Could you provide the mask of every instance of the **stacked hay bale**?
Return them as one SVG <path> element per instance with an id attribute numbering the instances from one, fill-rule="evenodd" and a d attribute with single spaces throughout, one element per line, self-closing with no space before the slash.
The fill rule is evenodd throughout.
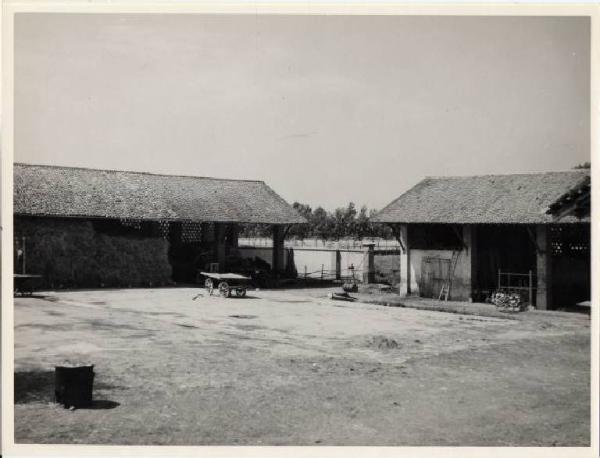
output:
<path id="1" fill-rule="evenodd" d="M 43 225 L 34 223 L 26 218 L 15 219 L 15 234 L 26 237 L 26 263 L 27 273 L 43 275 L 41 288 L 57 288 L 155 286 L 170 284 L 172 271 L 168 256 L 169 242 L 159 237 L 146 237 L 134 234 L 118 235 L 98 232 L 91 221 L 55 219 L 46 219 Z"/>

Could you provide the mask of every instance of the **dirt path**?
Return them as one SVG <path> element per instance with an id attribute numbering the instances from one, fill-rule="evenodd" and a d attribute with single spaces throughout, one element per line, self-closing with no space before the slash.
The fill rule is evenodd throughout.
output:
<path id="1" fill-rule="evenodd" d="M 15 300 L 15 425 L 17 442 L 57 443 L 223 445 L 589 445 L 589 317 L 578 314 L 531 312 L 516 320 L 470 316 L 327 300 L 324 290 L 252 291 L 247 300 L 204 297 L 191 301 L 198 289 L 148 289 L 51 293 L 43 299 L 29 298 Z M 67 411 L 52 403 L 53 367 L 65 359 L 88 360 L 96 365 L 95 408 Z"/>

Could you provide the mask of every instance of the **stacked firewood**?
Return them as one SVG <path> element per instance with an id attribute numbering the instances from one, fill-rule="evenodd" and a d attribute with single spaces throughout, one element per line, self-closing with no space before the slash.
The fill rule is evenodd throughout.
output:
<path id="1" fill-rule="evenodd" d="M 492 303 L 495 304 L 498 310 L 508 312 L 519 312 L 523 311 L 527 309 L 527 303 L 524 302 L 521 295 L 517 292 L 498 291 L 493 294 L 492 299 Z"/>

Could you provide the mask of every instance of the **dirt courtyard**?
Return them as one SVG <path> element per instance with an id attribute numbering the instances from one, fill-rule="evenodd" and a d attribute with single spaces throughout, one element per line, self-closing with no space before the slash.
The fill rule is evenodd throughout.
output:
<path id="1" fill-rule="evenodd" d="M 247 298 L 208 297 L 203 290 L 188 288 L 43 292 L 36 298 L 15 298 L 15 439 L 17 443 L 64 443 L 161 445 L 338 445 L 589 446 L 590 435 L 590 321 L 587 315 L 555 312 L 525 312 L 511 319 L 474 316 L 328 300 L 326 289 L 249 291 Z M 67 359 L 92 362 L 95 366 L 94 408 L 69 411 L 53 403 L 54 366 Z M 204 296 L 191 300 L 200 291 Z"/>

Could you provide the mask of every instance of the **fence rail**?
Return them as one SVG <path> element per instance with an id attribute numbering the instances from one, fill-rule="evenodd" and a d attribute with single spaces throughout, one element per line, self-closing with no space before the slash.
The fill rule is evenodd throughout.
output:
<path id="1" fill-rule="evenodd" d="M 304 272 L 298 272 L 298 278 L 310 279 L 333 280 L 337 279 L 344 281 L 351 281 L 362 282 L 362 273 L 357 269 L 341 269 L 340 274 L 338 278 L 336 270 L 331 270 L 325 269 L 325 265 L 322 265 L 321 269 L 319 270 L 308 272 L 305 265 Z"/>

